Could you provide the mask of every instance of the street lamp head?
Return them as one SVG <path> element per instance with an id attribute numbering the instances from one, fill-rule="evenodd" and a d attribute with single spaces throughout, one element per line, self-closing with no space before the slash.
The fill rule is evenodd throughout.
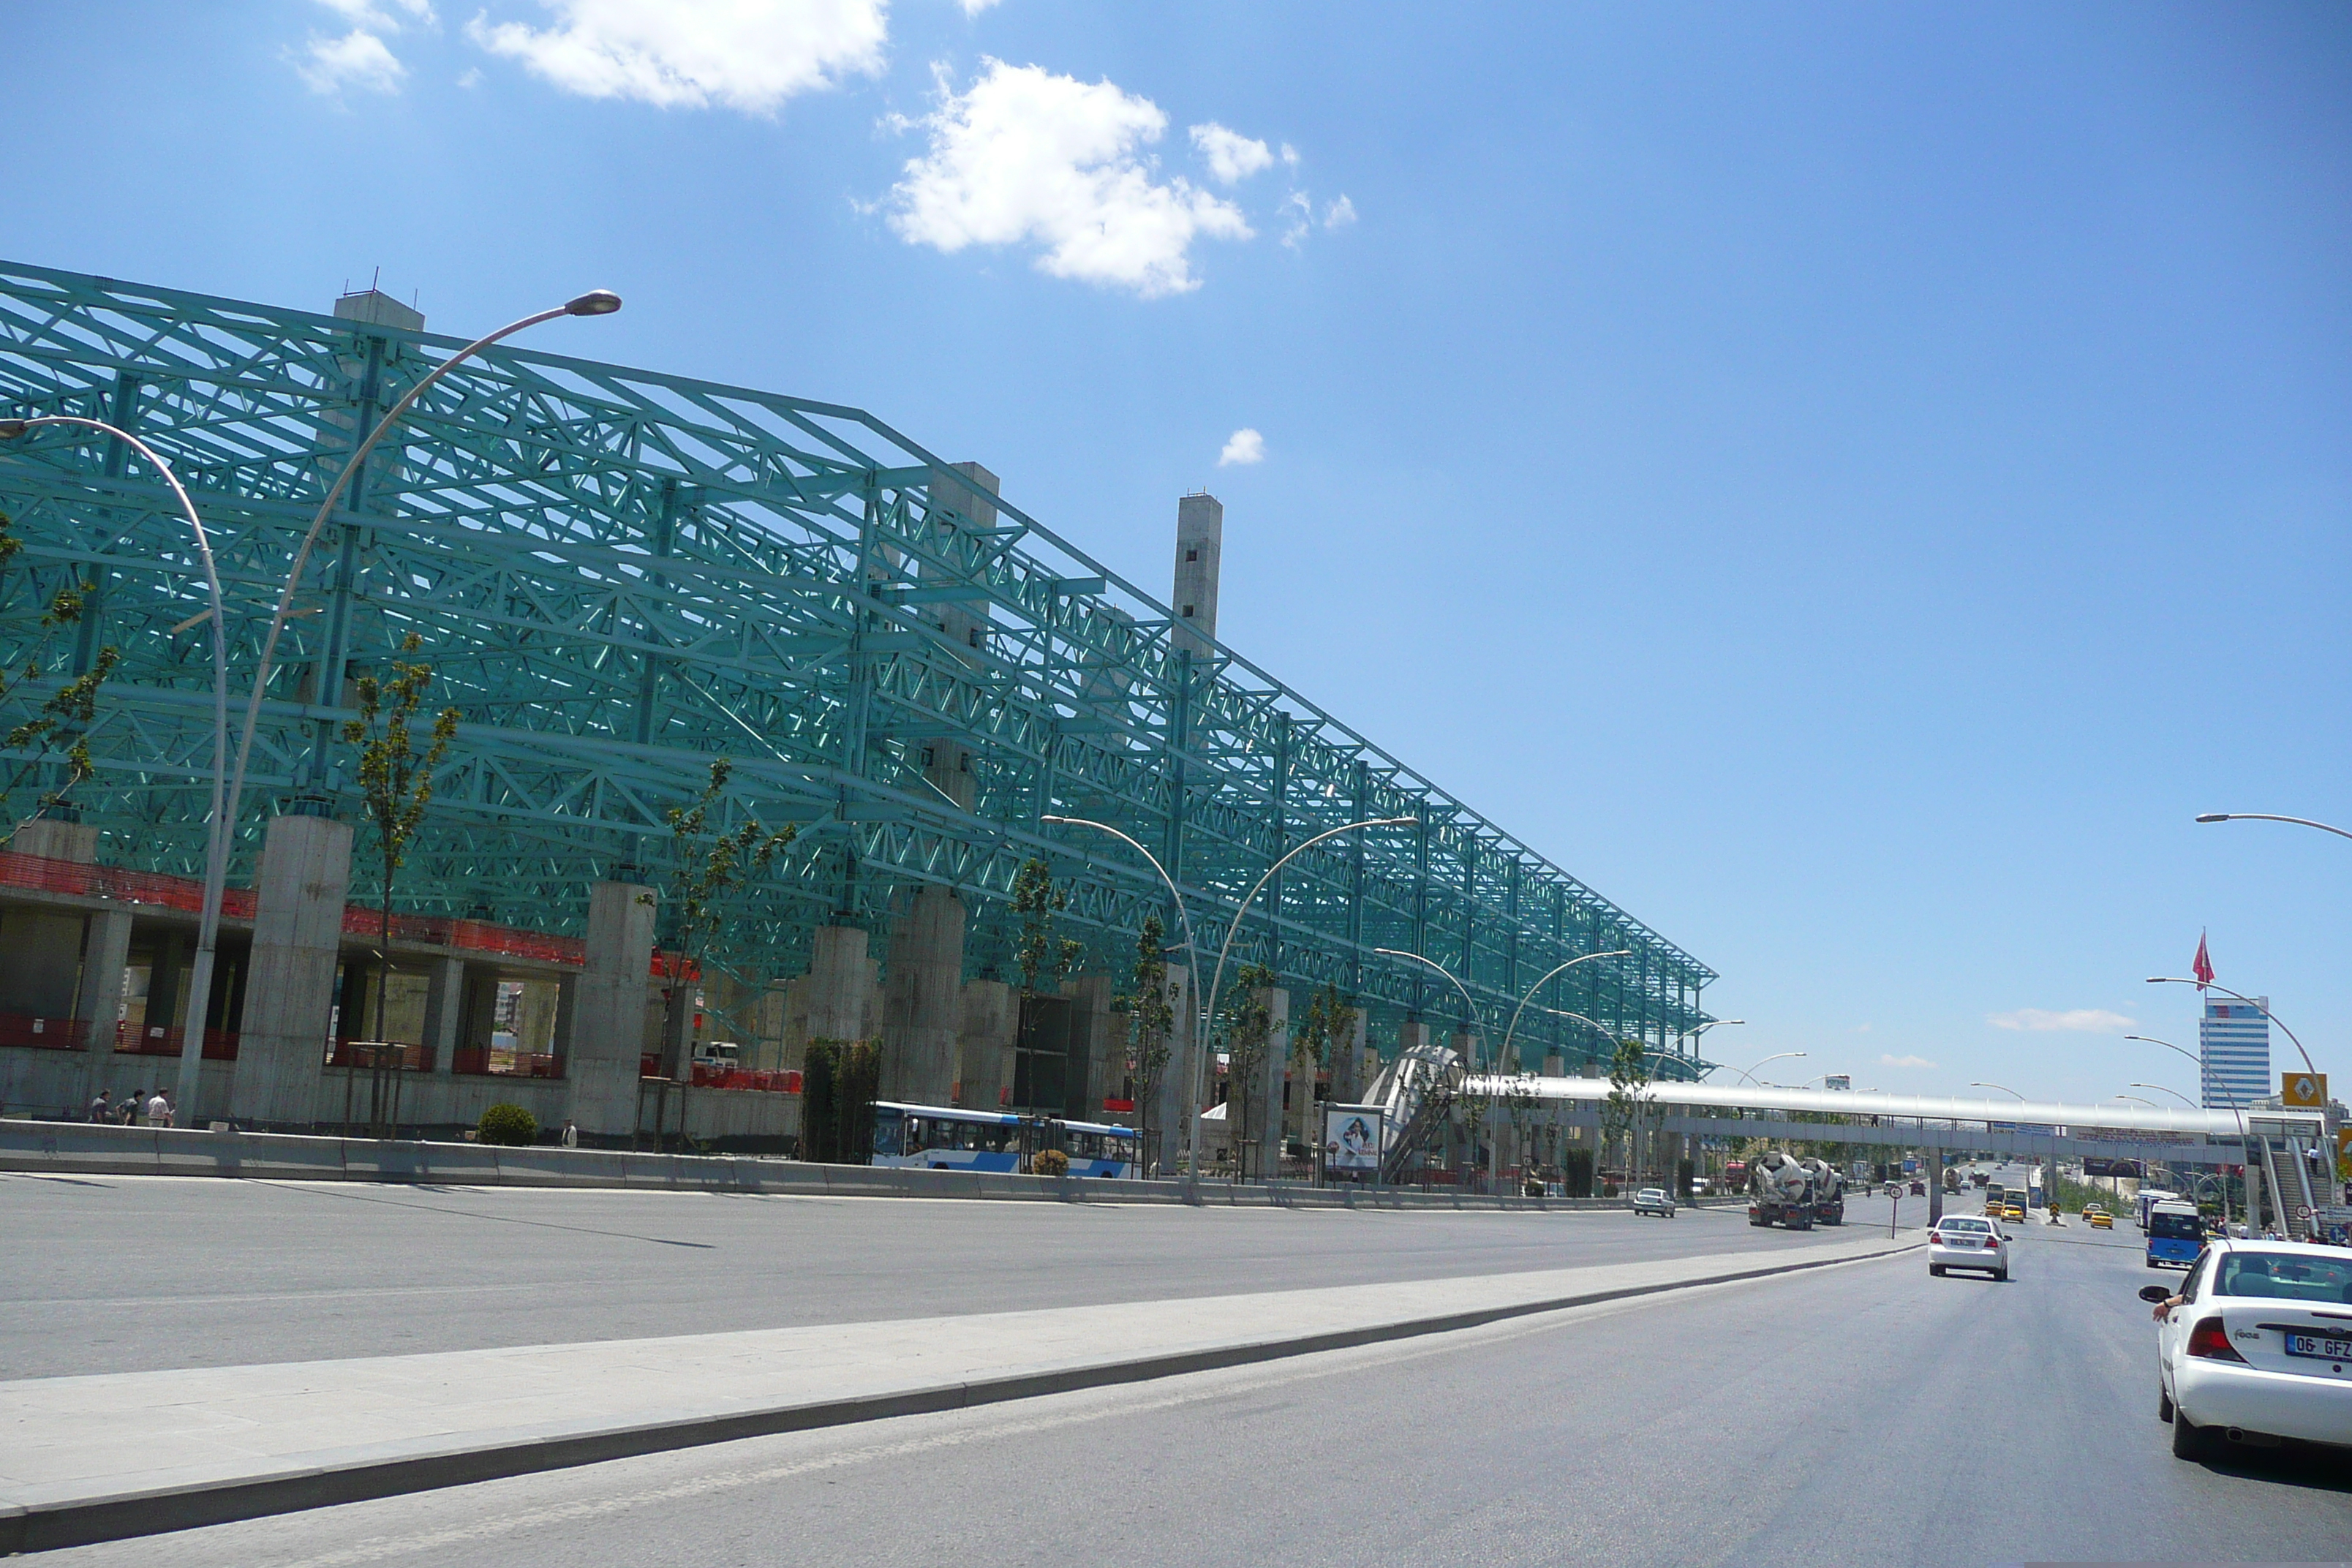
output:
<path id="1" fill-rule="evenodd" d="M 0 439 L 11 439 L 20 437 L 26 434 L 29 427 L 29 422 L 26 418 L 0 418 Z"/>
<path id="2" fill-rule="evenodd" d="M 599 316 L 616 312 L 622 307 L 622 300 L 616 293 L 606 289 L 595 289 L 583 294 L 568 301 L 564 307 L 565 313 L 574 316 Z"/>
<path id="3" fill-rule="evenodd" d="M 2224 822 L 2231 819 L 2231 814 L 2221 813 L 2208 813 L 2197 815 L 2195 821 L 2200 824 Z"/>

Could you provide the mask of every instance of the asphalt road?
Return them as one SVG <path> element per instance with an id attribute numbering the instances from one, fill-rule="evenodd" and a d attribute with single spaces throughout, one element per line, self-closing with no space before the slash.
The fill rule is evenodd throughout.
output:
<path id="1" fill-rule="evenodd" d="M 497 1568 L 525 1564 L 1013 1564 L 1143 1561 L 1204 1564 L 1463 1563 L 1978 1564 L 2046 1560 L 2334 1561 L 2352 1544 L 2352 1480 L 2342 1465 L 2294 1452 L 2219 1466 L 2175 1461 L 2155 1414 L 2152 1326 L 2133 1291 L 2148 1278 L 2131 1237 L 2068 1230 L 2029 1234 L 2012 1282 L 1927 1278 L 1920 1253 L 1749 1284 L 1677 1293 L 1412 1343 L 996 1407 L 737 1444 L 57 1554 L 59 1566 L 166 1562 L 192 1568 L 352 1568 L 373 1563 Z"/>
<path id="2" fill-rule="evenodd" d="M 638 1337 L 1531 1270 L 1774 1246 L 1801 1249 L 1839 1237 L 1752 1230 L 1738 1210 L 1683 1210 L 1672 1222 L 1624 1214 L 1293 1211 L 503 1189 L 427 1188 L 181 1178 L 0 1176 L 0 1377 L 16 1378 Z M 1885 1199 L 1852 1203 L 1852 1226 L 1887 1224 Z M 1905 1221 L 1923 1219 L 1924 1201 L 1905 1200 Z"/>

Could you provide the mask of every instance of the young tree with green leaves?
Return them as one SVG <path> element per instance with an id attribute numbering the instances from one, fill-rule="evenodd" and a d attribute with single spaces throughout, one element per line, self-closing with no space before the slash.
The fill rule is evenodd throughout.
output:
<path id="1" fill-rule="evenodd" d="M 1314 1108 L 1313 1089 L 1319 1071 L 1331 1065 L 1338 1052 L 1352 1038 L 1355 1010 L 1334 984 L 1328 983 L 1310 994 L 1301 1019 L 1292 1031 L 1292 1068 L 1307 1088 L 1302 1121 L 1305 1140 L 1311 1147 L 1319 1141 L 1319 1130 L 1313 1124 Z"/>
<path id="2" fill-rule="evenodd" d="M 1227 1057 L 1227 1125 L 1234 1153 L 1236 1176 L 1245 1176 L 1245 1152 L 1252 1139 L 1263 1131 L 1251 1121 L 1252 1090 L 1265 1065 L 1272 1032 L 1272 1017 L 1267 994 L 1277 982 L 1272 969 L 1253 962 L 1240 968 L 1228 998 L 1223 1038 Z"/>
<path id="3" fill-rule="evenodd" d="M 1015 960 L 1022 974 L 1024 991 L 1042 995 L 1049 980 L 1058 988 L 1058 982 L 1076 967 L 1083 954 L 1083 942 L 1057 934 L 1057 915 L 1068 906 L 1067 889 L 1055 887 L 1047 862 L 1033 857 L 1018 867 L 1012 888 L 1012 907 L 1021 924 Z"/>
<path id="4" fill-rule="evenodd" d="M 1610 1074 L 1611 1090 L 1601 1106 L 1604 1132 L 1609 1139 L 1625 1139 L 1627 1179 L 1630 1184 L 1640 1174 L 1634 1168 L 1634 1133 L 1643 1109 L 1645 1091 L 1651 1080 L 1651 1056 L 1642 1042 L 1634 1039 L 1620 1040 L 1612 1058 Z"/>
<path id="5" fill-rule="evenodd" d="M 395 880 L 433 793 L 433 772 L 444 759 L 460 720 L 457 709 L 446 708 L 436 717 L 427 747 L 418 751 L 412 731 L 435 675 L 431 665 L 394 658 L 388 680 L 370 673 L 355 682 L 360 717 L 343 723 L 341 740 L 360 747 L 359 779 L 362 798 L 376 835 L 381 868 L 379 964 L 374 1038 L 383 1039 L 392 964 L 389 933 Z M 398 651 L 414 656 L 422 647 L 418 634 L 406 635 Z"/>
<path id="6" fill-rule="evenodd" d="M 731 777 L 732 761 L 723 755 L 711 763 L 706 786 L 690 806 L 670 807 L 665 816 L 672 834 L 674 858 L 668 902 L 671 930 L 664 1033 L 664 1076 L 675 1079 L 684 1070 L 685 1026 L 690 1015 L 690 976 L 699 974 L 712 942 L 723 923 L 726 901 L 747 879 L 764 872 L 776 855 L 794 840 L 797 829 L 791 824 L 772 833 L 754 816 L 748 816 L 733 829 L 713 835 L 710 825 Z"/>
<path id="7" fill-rule="evenodd" d="M 1171 1054 L 1175 1016 L 1170 1001 L 1163 949 L 1165 930 L 1159 914 L 1147 913 L 1137 939 L 1135 962 L 1131 975 L 1132 994 L 1121 999 L 1127 1006 L 1132 1058 L 1135 1066 L 1137 1141 L 1139 1153 L 1148 1157 L 1152 1146 L 1152 1112 Z"/>
<path id="8" fill-rule="evenodd" d="M 85 732 L 95 718 L 98 691 L 121 663 L 120 647 L 106 644 L 99 648 L 89 669 L 67 681 L 42 701 L 33 713 L 0 738 L 0 751 L 35 750 L 35 765 L 61 740 L 65 744 L 65 774 L 56 786 L 43 795 L 34 814 L 37 817 L 65 804 L 70 792 L 96 773 Z M 57 588 L 38 622 L 38 636 L 17 671 L 0 668 L 0 702 L 23 682 L 39 679 L 48 665 L 50 642 L 57 633 L 80 623 L 96 584 L 77 579 Z M 0 512 L 0 573 L 22 551 L 23 543 L 13 532 L 11 518 Z M 16 780 L 0 782 L 0 802 L 5 802 Z"/>

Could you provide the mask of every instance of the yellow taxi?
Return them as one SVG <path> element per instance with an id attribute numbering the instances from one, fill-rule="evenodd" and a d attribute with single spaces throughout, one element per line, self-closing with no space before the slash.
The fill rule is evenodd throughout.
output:
<path id="1" fill-rule="evenodd" d="M 2010 1201 L 2003 1205 L 2002 1217 L 2009 1221 L 2019 1224 L 2025 1223 L 2026 1212 L 2022 1203 L 2016 1201 Z"/>
<path id="2" fill-rule="evenodd" d="M 2083 1212 L 2083 1217 L 2092 1228 L 2113 1229 L 2113 1217 L 2103 1206 L 2088 1205 Z"/>

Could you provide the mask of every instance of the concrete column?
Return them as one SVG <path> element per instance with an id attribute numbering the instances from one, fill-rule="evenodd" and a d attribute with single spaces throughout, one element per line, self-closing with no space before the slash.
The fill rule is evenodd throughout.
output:
<path id="1" fill-rule="evenodd" d="M 976 462 L 961 462 L 934 471 L 929 489 L 934 505 L 947 507 L 969 520 L 971 526 L 985 530 L 995 527 L 999 477 Z M 966 811 L 974 809 L 978 782 L 971 770 L 972 744 L 969 736 L 942 735 L 932 738 L 925 747 L 924 777 L 940 793 Z M 953 646 L 965 650 L 965 659 L 978 668 L 989 646 L 991 622 L 984 599 L 941 601 L 935 609 L 936 624 Z M 943 521 L 934 521 L 934 531 L 944 536 L 951 526 Z"/>
<path id="2" fill-rule="evenodd" d="M 857 1041 L 872 1038 L 878 1032 L 875 994 L 877 964 L 867 957 L 868 933 L 855 926 L 824 926 L 814 930 L 807 992 L 808 1038 Z"/>
<path id="3" fill-rule="evenodd" d="M 1336 1037 L 1333 1049 L 1331 1102 L 1342 1104 L 1360 1103 L 1368 1086 L 1363 1059 L 1367 1047 L 1368 1011 L 1360 1005 L 1351 1011 L 1349 1026 Z M 1320 1137 L 1320 1130 L 1318 1126 L 1310 1131 L 1310 1142 Z"/>
<path id="4" fill-rule="evenodd" d="M 1257 1100 L 1250 1113 L 1253 1152 L 1247 1156 L 1253 1167 L 1248 1173 L 1270 1180 L 1278 1174 L 1283 1136 L 1282 1089 L 1290 1047 L 1288 1015 L 1290 997 L 1287 989 L 1274 986 L 1261 993 L 1270 1022 L 1265 1062 L 1255 1089 Z M 1246 1085 L 1235 1092 L 1247 1092 Z"/>
<path id="5" fill-rule="evenodd" d="M 1115 1037 L 1110 1005 L 1113 988 L 1109 975 L 1087 974 L 1062 984 L 1060 993 L 1073 1001 L 1069 1050 L 1065 1080 L 1066 1114 L 1078 1120 L 1099 1121 L 1103 1119 L 1102 1101 L 1123 1072 L 1124 1043 Z"/>
<path id="6" fill-rule="evenodd" d="M 752 1007 L 751 1041 L 747 1043 L 746 1065 L 756 1070 L 776 1070 L 783 1068 L 787 1029 L 789 982 L 780 979 L 768 981 Z"/>
<path id="7" fill-rule="evenodd" d="M 1928 1220 L 1931 1226 L 1939 1222 L 1943 1215 L 1944 1202 L 1943 1170 L 1943 1153 L 1941 1148 L 1930 1146 L 1927 1151 Z"/>
<path id="8" fill-rule="evenodd" d="M 10 852 L 57 860 L 92 865 L 96 859 L 97 830 L 96 826 L 42 817 L 19 824 L 5 846 Z"/>
<path id="9" fill-rule="evenodd" d="M 884 1051 L 882 1080 L 887 1097 L 920 1104 L 947 1105 L 956 1085 L 966 908 L 951 889 L 928 885 L 916 892 L 906 913 L 894 923 L 882 1008 Z"/>
<path id="10" fill-rule="evenodd" d="M 349 878 L 352 828 L 319 816 L 279 816 L 269 824 L 262 858 L 244 1014 L 231 1097 L 233 1116 L 267 1124 L 310 1126 L 320 1119 L 319 1100 L 326 1039 L 335 1002 L 335 981 Z"/>
<path id="11" fill-rule="evenodd" d="M 596 1136 L 626 1137 L 635 1135 L 649 970 L 652 959 L 656 910 L 653 889 L 633 883 L 603 882 L 593 885 L 584 968 L 574 988 L 577 1005 L 566 1068 L 571 1116 L 582 1131 Z"/>
<path id="12" fill-rule="evenodd" d="M 445 1078 L 453 1074 L 455 1050 L 466 1041 L 460 1028 L 465 1001 L 467 966 L 461 958 L 436 956 L 426 961 L 427 986 L 422 1043 L 431 1055 L 433 1076 Z"/>
<path id="13" fill-rule="evenodd" d="M 1202 492 L 1180 499 L 1171 601 L 1175 614 L 1174 646 L 1204 656 L 1209 641 L 1216 636 L 1223 508 L 1217 499 Z"/>
<path id="14" fill-rule="evenodd" d="M 996 1110 L 1008 1105 L 1013 1083 L 1019 1016 L 1014 994 L 1008 983 L 977 979 L 961 987 L 959 1030 L 956 1089 L 959 1105 Z"/>
<path id="15" fill-rule="evenodd" d="M 86 1103 L 106 1081 L 122 1005 L 133 917 L 130 910 L 110 909 L 88 916 L 74 1016 L 87 1026 L 82 1100 Z"/>
<path id="16" fill-rule="evenodd" d="M 558 978 L 558 994 L 556 1013 L 550 1047 L 551 1051 L 561 1058 L 570 1057 L 579 1003 L 579 974 L 567 973 Z"/>

